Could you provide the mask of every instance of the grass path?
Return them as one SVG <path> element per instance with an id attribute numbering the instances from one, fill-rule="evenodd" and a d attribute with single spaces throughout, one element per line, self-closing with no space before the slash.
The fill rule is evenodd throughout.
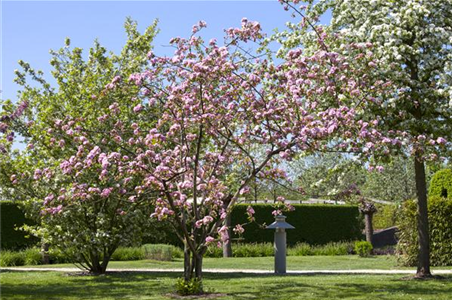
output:
<path id="1" fill-rule="evenodd" d="M 395 256 L 376 256 L 367 258 L 363 258 L 353 255 L 345 256 L 291 256 L 287 257 L 287 270 L 351 270 L 368 269 L 391 270 L 414 270 L 414 268 L 398 267 Z M 203 268 L 207 269 L 229 269 L 252 270 L 273 270 L 274 266 L 274 257 L 258 257 L 256 258 L 204 258 Z M 112 261 L 109 265 L 109 269 L 180 269 L 184 266 L 181 258 L 170 262 L 166 261 L 145 260 L 137 261 Z M 69 268 L 74 266 L 70 264 L 49 265 L 53 268 Z M 433 270 L 448 269 L 452 268 L 442 267 L 440 268 L 433 268 Z M 30 267 L 44 268 L 49 266 L 42 265 L 40 266 L 32 266 Z"/>
<path id="2" fill-rule="evenodd" d="M 400 274 L 413 275 L 417 272 L 415 270 L 395 269 L 386 270 L 384 269 L 354 269 L 352 270 L 289 270 L 286 275 L 306 275 L 329 274 L 346 274 L 350 275 L 359 274 L 372 274 L 383 275 Z M 35 267 L 8 267 L 4 268 L 0 268 L 0 271 L 11 271 L 34 272 L 45 271 L 60 272 L 73 273 L 80 272 L 80 269 L 76 268 L 62 267 L 60 268 L 44 267 L 39 268 Z M 124 268 L 120 269 L 109 268 L 107 273 L 118 273 L 122 272 L 139 273 L 183 273 L 183 268 L 175 269 L 142 268 L 138 269 Z M 204 269 L 203 273 L 213 273 L 232 274 L 236 273 L 249 274 L 259 274 L 270 275 L 275 273 L 271 270 L 253 269 L 226 269 Z M 434 270 L 434 275 L 452 275 L 452 269 L 450 270 L 440 269 L 442 270 Z"/>

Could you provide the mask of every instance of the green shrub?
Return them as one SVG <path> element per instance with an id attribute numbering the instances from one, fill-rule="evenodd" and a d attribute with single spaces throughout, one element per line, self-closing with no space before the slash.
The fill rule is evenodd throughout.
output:
<path id="1" fill-rule="evenodd" d="M 353 249 L 353 244 L 350 242 L 335 242 L 322 245 L 311 245 L 304 243 L 299 243 L 292 247 L 288 247 L 288 256 L 311 256 L 315 255 L 324 256 L 328 256 L 347 255 L 351 253 Z"/>
<path id="2" fill-rule="evenodd" d="M 362 220 L 359 212 L 357 206 L 343 205 L 294 205 L 296 210 L 285 213 L 288 222 L 296 228 L 287 232 L 287 241 L 288 245 L 294 245 L 297 243 L 308 243 L 313 245 L 326 244 L 330 242 L 351 241 L 361 239 Z M 255 212 L 256 223 L 252 223 L 245 226 L 245 232 L 243 233 L 244 243 L 272 243 L 274 238 L 274 230 L 265 229 L 258 225 L 264 223 L 268 225 L 275 221 L 272 213 L 273 209 L 272 205 L 261 204 L 253 205 Z M 248 222 L 246 212 L 247 204 L 240 204 L 235 207 L 231 216 L 232 224 L 243 224 Z"/>
<path id="3" fill-rule="evenodd" d="M 232 249 L 233 251 L 233 257 L 262 257 L 273 256 L 274 254 L 274 248 L 272 244 L 270 243 L 255 243 L 251 244 L 239 244 L 233 245 Z"/>
<path id="4" fill-rule="evenodd" d="M 430 233 L 430 260 L 432 266 L 452 266 L 452 260 L 452 200 L 439 197 L 430 197 L 428 201 L 429 235 Z M 397 246 L 397 250 L 399 261 L 402 265 L 413 266 L 417 265 L 418 249 L 417 216 L 417 201 L 406 201 L 400 214 L 398 219 L 399 237 L 399 242 Z"/>
<path id="5" fill-rule="evenodd" d="M 318 246 L 313 247 L 313 255 L 334 256 L 343 255 L 347 255 L 351 253 L 353 249 L 353 244 L 350 242 L 333 242 L 324 245 Z"/>
<path id="6" fill-rule="evenodd" d="M 15 266 L 21 266 L 25 265 L 26 257 L 25 258 L 25 253 L 22 251 L 11 251 L 5 250 L 0 252 L 0 266 L 4 267 Z"/>
<path id="7" fill-rule="evenodd" d="M 175 258 L 179 258 L 183 257 L 183 253 L 181 249 L 176 247 L 172 245 L 160 244 L 147 244 L 142 246 L 144 250 L 144 255 L 146 259 L 149 259 L 165 261 L 170 261 Z"/>
<path id="8" fill-rule="evenodd" d="M 432 178 L 430 182 L 429 193 L 429 197 L 437 197 L 452 198 L 452 170 L 450 169 L 444 169 L 435 173 Z"/>
<path id="9" fill-rule="evenodd" d="M 274 251 L 273 244 L 269 243 L 256 243 L 248 244 L 239 243 L 235 244 L 232 244 L 232 257 L 266 257 L 274 255 Z M 217 258 L 223 257 L 223 249 L 215 245 L 210 245 L 207 250 L 204 256 L 206 257 Z"/>
<path id="10" fill-rule="evenodd" d="M 373 248 L 371 243 L 366 241 L 358 241 L 354 243 L 356 244 L 355 245 L 354 249 L 356 253 L 357 254 L 361 257 L 368 257 L 371 255 Z"/>
<path id="11" fill-rule="evenodd" d="M 41 251 L 39 248 L 33 247 L 35 248 L 29 248 L 23 251 L 25 256 L 25 265 L 38 265 L 42 263 L 42 256 Z"/>
<path id="12" fill-rule="evenodd" d="M 323 245 L 310 245 L 306 243 L 298 243 L 293 246 L 288 246 L 287 251 L 287 256 L 299 256 L 322 255 L 328 256 L 345 255 L 352 253 L 354 244 L 351 242 L 333 242 Z M 249 244 L 239 243 L 237 244 L 232 244 L 233 257 L 263 257 L 274 256 L 274 247 L 272 243 L 255 243 Z M 209 257 L 218 258 L 223 256 L 223 250 L 215 245 L 210 245 L 204 257 Z"/>
<path id="13" fill-rule="evenodd" d="M 179 295 L 183 296 L 194 295 L 198 295 L 203 294 L 203 288 L 202 281 L 197 279 L 198 278 L 192 278 L 191 280 L 187 281 L 183 278 L 179 278 L 177 281 L 176 286 L 176 291 Z"/>
<path id="14" fill-rule="evenodd" d="M 48 252 L 49 254 L 49 259 L 51 264 L 56 264 L 71 263 L 73 262 L 69 256 L 65 254 L 60 250 L 53 247 L 50 247 Z"/>
<path id="15" fill-rule="evenodd" d="M 205 254 L 204 257 L 217 258 L 223 257 L 223 249 L 215 244 L 216 245 L 213 244 L 209 245 Z M 236 246 L 236 245 L 233 244 L 232 247 L 233 251 Z"/>
<path id="16" fill-rule="evenodd" d="M 141 260 L 145 258 L 145 253 L 144 248 L 140 247 L 118 247 L 113 254 L 111 258 L 112 261 L 124 261 L 137 260 Z"/>
<path id="17" fill-rule="evenodd" d="M 18 251 L 13 251 L 5 250 L 0 252 L 0 266 L 14 266 L 33 265 L 37 265 L 41 264 L 42 260 L 40 249 L 36 248 L 29 248 L 24 250 Z"/>
<path id="18" fill-rule="evenodd" d="M 28 247 L 33 246 L 38 242 L 37 238 L 28 236 L 28 234 L 18 229 L 25 224 L 30 225 L 36 224 L 31 220 L 26 218 L 24 212 L 19 208 L 17 204 L 10 201 L 0 201 L 0 220 L 1 250 L 17 250 L 24 249 Z"/>
<path id="19" fill-rule="evenodd" d="M 311 245 L 310 245 L 306 243 L 297 243 L 295 246 L 291 247 L 288 248 L 287 254 L 290 256 L 309 256 L 314 255 L 314 253 Z"/>
<path id="20" fill-rule="evenodd" d="M 397 214 L 399 210 L 397 205 L 391 205 L 379 204 L 375 204 L 377 211 L 373 216 L 373 225 L 374 229 L 383 229 L 395 226 L 396 222 Z"/>

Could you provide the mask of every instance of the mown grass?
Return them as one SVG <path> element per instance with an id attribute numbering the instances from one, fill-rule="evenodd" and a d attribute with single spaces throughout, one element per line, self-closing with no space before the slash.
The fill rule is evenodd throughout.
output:
<path id="1" fill-rule="evenodd" d="M 442 300 L 451 299 L 452 291 L 452 276 L 446 276 L 440 280 L 419 281 L 415 280 L 405 280 L 401 275 L 311 275 L 291 276 L 257 275 L 234 273 L 230 274 L 205 274 L 204 285 L 206 289 L 218 294 L 213 298 L 225 300 L 236 299 L 279 300 L 306 299 L 384 299 L 399 300 L 404 299 Z M 179 275 L 174 273 L 111 273 L 104 276 L 82 276 L 72 275 L 56 272 L 1 272 L 1 299 L 60 299 L 64 300 L 85 299 L 173 299 L 174 284 Z"/>

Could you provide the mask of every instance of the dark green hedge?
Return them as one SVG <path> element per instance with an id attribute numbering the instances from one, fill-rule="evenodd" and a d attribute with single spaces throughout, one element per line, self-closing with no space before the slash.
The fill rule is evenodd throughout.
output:
<path id="1" fill-rule="evenodd" d="M 432 178 L 430 183 L 429 192 L 429 196 L 432 197 L 437 197 L 452 198 L 452 170 L 450 169 L 444 169 L 435 173 Z"/>
<path id="2" fill-rule="evenodd" d="M 35 224 L 32 221 L 26 218 L 23 211 L 16 204 L 9 201 L 0 201 L 1 233 L 1 249 L 5 250 L 9 249 L 14 250 L 22 249 L 30 246 L 36 244 L 37 239 L 32 237 L 28 238 L 26 233 L 20 230 L 14 229 L 26 224 L 31 225 Z"/>
<path id="3" fill-rule="evenodd" d="M 429 197 L 428 204 L 428 212 L 430 239 L 430 258 L 432 266 L 452 266 L 452 199 L 448 199 L 440 197 Z M 403 205 L 403 207 L 398 219 L 399 236 L 398 251 L 401 254 L 400 259 L 401 263 L 408 266 L 414 266 L 417 264 L 418 250 L 417 215 L 417 201 L 406 201 Z"/>
<path id="4" fill-rule="evenodd" d="M 288 229 L 287 240 L 289 245 L 293 245 L 299 242 L 303 242 L 315 245 L 325 244 L 331 242 L 360 240 L 362 237 L 362 231 L 363 223 L 359 212 L 357 206 L 341 205 L 295 205 L 295 211 L 285 213 L 288 222 L 297 228 L 289 231 Z M 258 204 L 253 206 L 255 212 L 256 222 L 245 226 L 245 231 L 240 242 L 249 243 L 273 242 L 274 231 L 265 229 L 258 225 L 265 223 L 268 225 L 274 221 L 272 214 L 273 208 L 271 205 Z M 178 246 L 182 245 L 175 233 L 173 228 L 167 223 L 156 222 L 150 226 L 148 236 L 144 238 L 143 243 L 157 243 L 170 244 Z M 231 219 L 233 225 L 247 223 L 246 209 L 248 205 L 240 204 L 235 207 L 232 214 Z M 233 239 L 238 237 L 233 235 Z"/>
<path id="5" fill-rule="evenodd" d="M 331 242 L 358 240 L 362 238 L 362 220 L 357 206 L 342 205 L 338 206 L 334 205 L 294 205 L 295 211 L 283 213 L 287 216 L 286 221 L 295 227 L 295 229 L 287 230 L 287 244 L 293 245 L 299 242 L 303 242 L 311 244 L 325 244 Z M 272 215 L 273 207 L 270 205 L 252 205 L 255 212 L 256 223 L 252 223 L 245 226 L 245 231 L 243 235 L 243 242 L 249 243 L 254 242 L 273 242 L 274 236 L 274 230 L 263 229 L 258 224 L 266 223 L 268 225 L 275 221 Z M 249 206 L 240 204 L 235 207 L 231 219 L 233 225 L 247 222 L 246 209 Z"/>

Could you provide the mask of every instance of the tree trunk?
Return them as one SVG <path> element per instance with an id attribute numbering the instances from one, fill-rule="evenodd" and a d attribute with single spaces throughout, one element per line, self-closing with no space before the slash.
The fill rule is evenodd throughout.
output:
<path id="1" fill-rule="evenodd" d="M 95 265 L 93 262 L 92 269 L 89 271 L 94 275 L 100 275 L 105 274 L 106 268 L 105 268 L 100 264 L 97 262 Z"/>
<path id="2" fill-rule="evenodd" d="M 202 282 L 202 270 L 203 256 L 207 248 L 200 248 L 198 253 L 193 253 L 191 249 L 186 245 L 184 249 L 184 279 L 187 283 L 193 279 L 196 279 Z"/>
<path id="3" fill-rule="evenodd" d="M 198 255 L 194 255 L 195 259 L 194 268 L 195 266 L 195 276 L 198 280 L 202 280 L 202 268 L 203 256 L 199 254 Z"/>
<path id="4" fill-rule="evenodd" d="M 373 246 L 373 226 L 372 222 L 373 218 L 373 213 L 366 213 L 364 214 L 365 222 L 365 229 L 366 241 L 372 244 Z"/>
<path id="5" fill-rule="evenodd" d="M 188 246 L 188 245 L 185 244 L 184 249 L 184 277 L 185 281 L 189 281 L 192 277 L 191 266 L 191 259 L 190 250 Z"/>
<path id="6" fill-rule="evenodd" d="M 419 243 L 419 249 L 418 264 L 417 269 L 416 278 L 426 278 L 432 276 L 430 269 L 430 248 L 429 231 L 428 216 L 427 199 L 426 178 L 425 171 L 424 162 L 417 158 L 415 158 L 415 176 L 417 196 L 418 201 L 417 220 L 418 233 Z"/>
<path id="7" fill-rule="evenodd" d="M 107 261 L 101 260 L 101 254 L 97 252 L 93 252 L 90 257 L 91 262 L 91 266 L 90 273 L 92 273 L 94 275 L 100 275 L 105 274 L 108 263 L 109 258 L 107 258 Z"/>
<path id="8" fill-rule="evenodd" d="M 225 226 L 229 227 L 228 228 L 229 234 L 229 240 L 224 243 L 223 244 L 223 257 L 232 257 L 232 253 L 231 236 L 231 225 L 232 227 L 231 218 L 231 214 L 228 214 L 225 220 Z"/>
<path id="9" fill-rule="evenodd" d="M 99 262 L 95 263 L 93 261 L 92 269 L 89 271 L 94 275 L 100 275 L 105 274 L 106 268 L 107 267 L 102 266 Z"/>

